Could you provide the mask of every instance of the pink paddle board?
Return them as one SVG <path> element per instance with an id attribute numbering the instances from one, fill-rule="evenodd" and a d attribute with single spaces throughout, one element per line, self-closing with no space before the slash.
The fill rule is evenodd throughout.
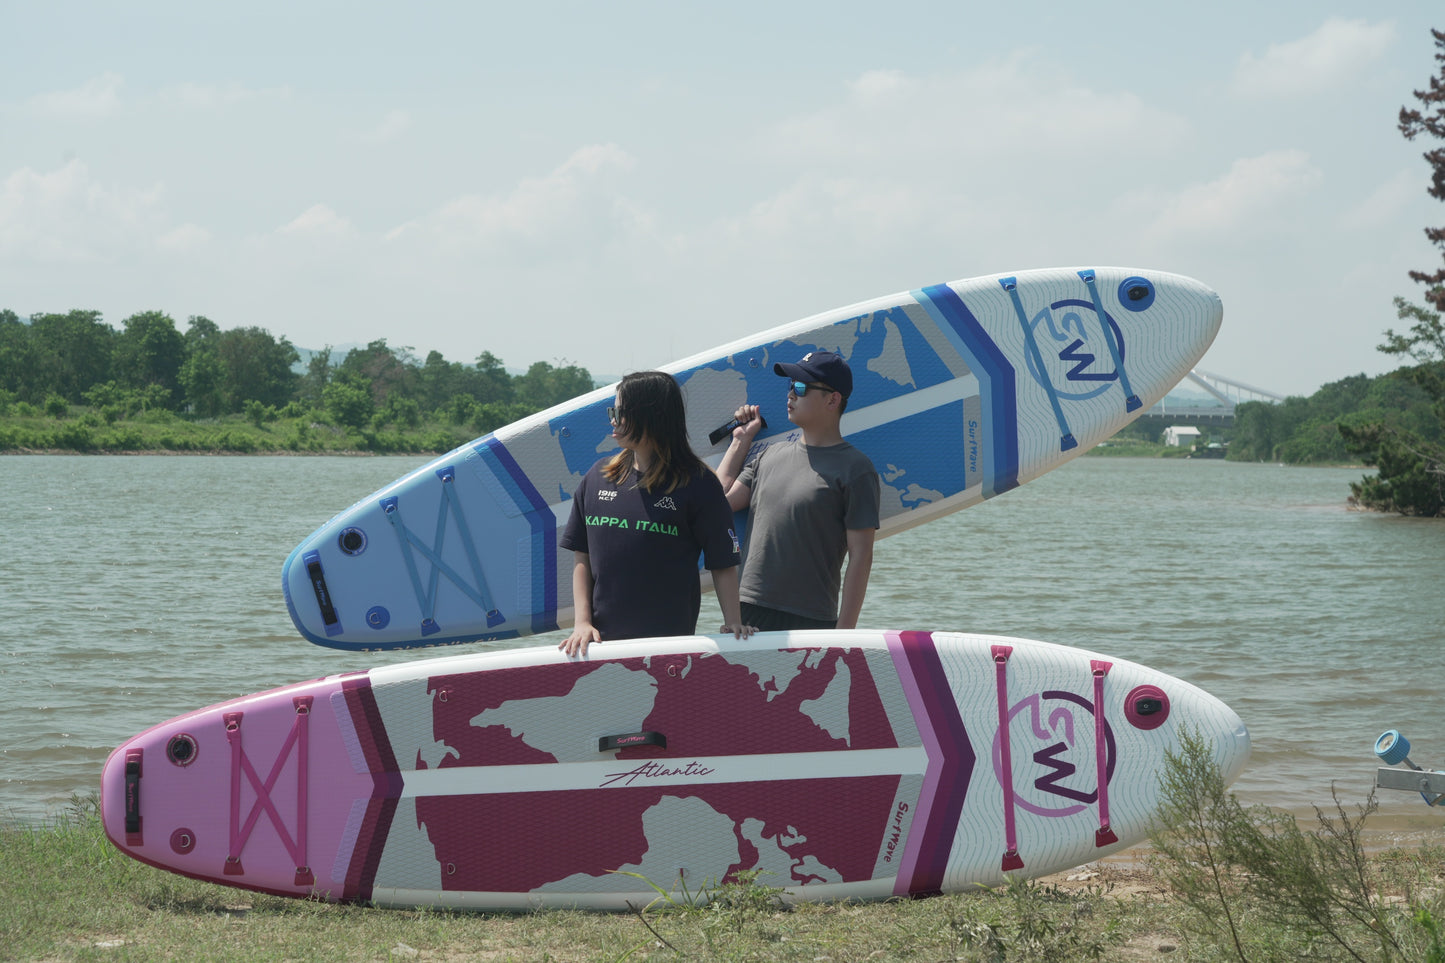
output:
<path id="1" fill-rule="evenodd" d="M 135 859 L 187 876 L 269 893 L 391 905 L 521 909 L 542 906 L 620 908 L 656 897 L 643 878 L 668 891 L 698 894 L 751 869 L 795 899 L 873 898 L 951 891 L 1054 872 L 1098 858 L 1143 839 L 1159 800 L 1156 774 L 1186 725 L 1209 743 L 1226 779 L 1234 779 L 1249 755 L 1249 735 L 1235 712 L 1186 682 L 1135 664 L 1076 649 L 1020 639 L 947 633 L 854 631 L 770 633 L 748 639 L 692 637 L 597 645 L 587 659 L 568 659 L 549 646 L 417 661 L 292 685 L 188 713 L 129 739 L 112 753 L 102 775 L 102 819 L 110 841 Z"/>

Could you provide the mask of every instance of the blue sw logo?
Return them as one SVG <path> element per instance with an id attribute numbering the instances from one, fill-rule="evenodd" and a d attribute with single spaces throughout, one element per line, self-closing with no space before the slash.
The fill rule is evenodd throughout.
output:
<path id="1" fill-rule="evenodd" d="M 1119 368 L 1113 365 L 1107 343 L 1099 340 L 1106 336 L 1097 319 L 1102 316 L 1118 346 L 1120 366 L 1124 363 L 1125 349 L 1123 335 L 1114 319 L 1090 302 L 1076 299 L 1066 299 L 1052 304 L 1038 313 L 1030 322 L 1031 335 L 1038 340 L 1044 333 L 1058 347 L 1054 353 L 1061 365 L 1064 384 L 1057 384 L 1048 372 L 1038 370 L 1031 353 L 1028 367 L 1035 380 L 1052 387 L 1060 399 L 1083 401 L 1101 394 L 1119 379 Z M 1094 333 L 1089 332 L 1089 320 L 1093 320 Z"/>

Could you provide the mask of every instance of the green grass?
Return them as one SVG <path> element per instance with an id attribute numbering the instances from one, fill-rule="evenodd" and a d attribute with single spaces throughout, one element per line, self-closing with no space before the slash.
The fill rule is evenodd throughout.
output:
<path id="1" fill-rule="evenodd" d="M 695 959 L 738 960 L 1089 960 L 1102 958 L 1096 948 L 1120 945 L 1128 933 L 1140 934 L 1151 955 L 1158 941 L 1150 933 L 1155 924 L 1137 917 L 1143 902 L 1114 899 L 1101 884 L 1071 893 L 1025 883 L 999 892 L 863 904 L 782 904 L 766 879 L 743 881 L 680 902 L 661 898 L 629 914 L 553 910 L 530 913 L 459 913 L 346 906 L 269 896 L 190 880 L 132 861 L 104 839 L 91 803 L 83 803 L 45 826 L 8 826 L 0 836 L 0 959 L 29 960 L 620 960 L 641 961 Z"/>
<path id="2" fill-rule="evenodd" d="M 784 905 L 769 878 L 759 876 L 678 899 L 663 895 L 628 914 L 553 910 L 528 913 L 470 913 L 346 906 L 256 894 L 179 877 L 128 859 L 104 839 L 92 800 L 77 800 L 70 811 L 46 824 L 0 827 L 0 960 L 487 960 L 981 961 L 1264 961 L 1301 959 L 1445 962 L 1439 851 L 1391 851 L 1366 857 L 1357 843 L 1368 806 L 1352 817 L 1341 810 L 1308 833 L 1280 814 L 1241 808 L 1188 746 L 1165 776 L 1168 818 L 1147 863 L 1107 861 L 1088 872 L 922 900 Z"/>

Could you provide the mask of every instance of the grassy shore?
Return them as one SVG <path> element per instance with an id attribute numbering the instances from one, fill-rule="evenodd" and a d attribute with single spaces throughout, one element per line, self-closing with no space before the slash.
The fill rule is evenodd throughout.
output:
<path id="1" fill-rule="evenodd" d="M 1159 960 L 1184 961 L 1301 959 L 1433 960 L 1428 922 L 1441 912 L 1439 850 L 1387 851 L 1371 854 L 1363 871 L 1376 917 L 1346 937 L 1353 951 L 1330 945 L 1307 923 L 1281 919 L 1279 908 L 1247 898 L 1238 881 L 1226 884 L 1234 901 L 1226 914 L 1198 904 L 1198 885 L 1211 879 L 1209 863 L 1160 865 L 1147 847 L 1035 882 L 919 900 L 782 906 L 766 878 L 717 890 L 710 905 L 659 903 L 630 914 L 554 910 L 511 914 L 396 910 L 280 898 L 189 880 L 132 861 L 108 843 L 89 804 L 42 826 L 8 826 L 0 832 L 0 960 L 487 960 L 782 960 L 787 961 L 966 960 L 989 961 Z M 1400 952 L 1381 951 L 1370 927 L 1385 927 L 1401 935 Z M 1238 927 L 1239 940 L 1220 937 L 1223 915 Z M 1336 890 L 1354 892 L 1361 880 L 1340 879 Z"/>
<path id="2" fill-rule="evenodd" d="M 637 914 L 562 911 L 510 914 L 391 910 L 280 898 L 185 879 L 133 861 L 108 844 L 93 816 L 67 817 L 47 826 L 0 830 L 0 958 L 19 960 L 519 960 L 835 960 L 1153 959 L 1181 943 L 1175 913 L 1144 869 L 1105 868 L 1076 871 L 1054 881 L 994 892 L 864 904 L 802 904 L 784 909 L 764 880 L 723 890 L 709 907 L 661 905 Z"/>

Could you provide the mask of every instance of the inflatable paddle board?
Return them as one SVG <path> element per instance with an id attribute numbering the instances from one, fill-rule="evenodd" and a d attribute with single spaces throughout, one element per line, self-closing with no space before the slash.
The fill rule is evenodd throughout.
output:
<path id="1" fill-rule="evenodd" d="M 772 367 L 818 349 L 834 350 L 851 363 L 855 387 L 841 426 L 848 439 L 871 458 L 882 480 L 880 536 L 886 536 L 1000 494 L 1057 467 L 1106 439 L 1166 395 L 1202 357 L 1222 323 L 1221 299 L 1198 281 L 1162 272 L 1119 268 L 1033 270 L 936 285 L 821 314 L 664 367 L 683 387 L 693 448 L 715 468 L 730 440 L 728 423 L 739 405 L 758 402 L 769 425 L 754 444 L 763 445 L 790 437 L 785 384 Z M 283 586 L 290 615 L 303 636 L 315 643 L 346 649 L 384 649 L 516 637 L 572 624 L 571 555 L 556 548 L 575 487 L 595 460 L 615 450 L 606 411 L 616 392 L 612 385 L 504 427 L 427 464 L 342 512 L 298 544 L 284 564 Z M 748 520 L 745 512 L 737 514 L 739 538 Z"/>
<path id="2" fill-rule="evenodd" d="M 124 742 L 103 767 L 101 805 L 105 833 L 128 856 L 182 875 L 274 894 L 391 905 L 519 909 L 550 905 L 616 909 L 655 898 L 650 882 L 681 897 L 702 895 L 750 870 L 794 899 L 876 898 L 944 892 L 1056 872 L 1106 855 L 1145 838 L 1159 799 L 1157 776 L 1185 726 L 1208 746 L 1227 781 L 1245 765 L 1251 741 L 1238 716 L 1219 700 L 1185 682 L 1139 665 L 1072 648 L 1018 639 L 948 633 L 839 631 L 664 639 L 600 645 L 594 658 L 569 660 L 550 646 L 423 660 L 293 685 L 182 715 Z"/>

